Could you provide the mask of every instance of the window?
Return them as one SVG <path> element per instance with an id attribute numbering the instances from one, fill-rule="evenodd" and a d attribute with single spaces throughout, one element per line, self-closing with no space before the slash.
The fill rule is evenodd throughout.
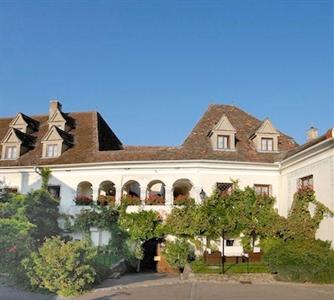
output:
<path id="1" fill-rule="evenodd" d="M 17 147 L 15 146 L 6 146 L 5 151 L 5 159 L 16 159 L 17 157 Z"/>
<path id="2" fill-rule="evenodd" d="M 264 151 L 273 151 L 273 138 L 261 138 L 261 150 Z"/>
<path id="3" fill-rule="evenodd" d="M 57 157 L 58 155 L 58 144 L 49 144 L 48 146 L 47 144 L 46 153 L 46 157 Z"/>
<path id="4" fill-rule="evenodd" d="M 310 176 L 306 176 L 299 179 L 299 186 L 300 188 L 304 188 L 308 187 L 312 189 L 313 189 L 313 175 L 308 175 Z"/>
<path id="5" fill-rule="evenodd" d="M 217 148 L 220 149 L 227 149 L 231 148 L 229 146 L 229 136 L 222 135 L 218 135 L 217 138 Z"/>
<path id="6" fill-rule="evenodd" d="M 271 187 L 270 185 L 256 184 L 254 186 L 255 191 L 257 195 L 266 196 L 270 196 L 271 194 Z"/>
<path id="7" fill-rule="evenodd" d="M 231 194 L 231 193 L 233 189 L 233 184 L 231 183 L 217 183 L 217 188 L 220 192 L 222 194 Z"/>
<path id="8" fill-rule="evenodd" d="M 234 244 L 234 240 L 229 239 L 227 240 L 226 241 L 226 246 L 228 247 L 232 247 Z"/>
<path id="9" fill-rule="evenodd" d="M 59 199 L 60 197 L 60 186 L 52 185 L 51 187 L 51 185 L 47 187 L 48 192 L 55 198 Z"/>

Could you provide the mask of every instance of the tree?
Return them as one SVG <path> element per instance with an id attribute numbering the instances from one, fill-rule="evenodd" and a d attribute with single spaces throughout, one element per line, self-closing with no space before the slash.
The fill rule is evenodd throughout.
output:
<path id="1" fill-rule="evenodd" d="M 160 237 L 161 233 L 159 229 L 162 221 L 158 213 L 152 210 L 146 211 L 142 211 L 130 213 L 126 213 L 126 208 L 122 208 L 118 222 L 121 229 L 127 232 L 132 243 L 135 257 L 138 259 L 137 270 L 138 272 L 140 268 L 140 260 L 144 258 L 144 254 L 142 246 L 143 242 L 151 239 Z"/>
<path id="2" fill-rule="evenodd" d="M 57 235 L 61 234 L 61 231 L 58 225 L 59 212 L 58 205 L 58 201 L 50 195 L 47 191 L 42 189 L 43 190 L 36 190 L 31 192 L 26 195 L 24 203 L 25 207 L 25 214 L 30 223 L 34 224 L 35 228 L 32 232 L 32 237 L 34 240 L 37 247 L 42 244 L 46 238 Z"/>
<path id="3" fill-rule="evenodd" d="M 282 219 L 274 208 L 275 198 L 268 195 L 256 195 L 254 188 L 247 187 L 239 193 L 240 200 L 239 203 L 240 207 L 239 209 L 240 213 L 239 220 L 242 228 L 241 232 L 243 235 L 242 240 L 243 246 L 246 251 L 254 250 L 256 240 L 265 238 L 276 235 L 278 230 L 278 224 L 281 224 Z"/>
<path id="4" fill-rule="evenodd" d="M 189 242 L 184 239 L 177 239 L 174 241 L 167 241 L 163 252 L 165 256 L 168 263 L 172 266 L 176 268 L 178 268 L 182 270 L 185 266 L 194 256 L 194 247 L 192 247 L 189 243 Z"/>

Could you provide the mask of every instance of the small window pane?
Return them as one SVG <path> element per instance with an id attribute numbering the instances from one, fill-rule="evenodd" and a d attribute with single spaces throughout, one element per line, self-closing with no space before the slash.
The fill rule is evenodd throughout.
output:
<path id="1" fill-rule="evenodd" d="M 264 151 L 273 151 L 273 139 L 271 138 L 262 138 L 261 141 L 261 150 Z"/>
<path id="2" fill-rule="evenodd" d="M 226 246 L 228 247 L 232 247 L 234 244 L 234 240 L 232 240 L 228 239 L 227 241 L 226 239 Z"/>
<path id="3" fill-rule="evenodd" d="M 47 145 L 46 153 L 46 157 L 54 157 L 58 156 L 58 145 L 56 144 L 49 144 L 51 145 Z"/>
<path id="4" fill-rule="evenodd" d="M 13 159 L 17 158 L 17 153 L 16 146 L 7 146 L 5 150 L 5 158 L 8 159 Z"/>
<path id="5" fill-rule="evenodd" d="M 313 175 L 308 175 L 310 176 L 306 176 L 299 179 L 299 184 L 301 188 L 305 188 L 307 187 L 313 189 Z"/>
<path id="6" fill-rule="evenodd" d="M 271 194 L 271 187 L 270 185 L 256 184 L 254 186 L 255 192 L 257 195 L 266 196 L 270 196 Z"/>
<path id="7" fill-rule="evenodd" d="M 222 194 L 231 194 L 231 193 L 233 189 L 233 184 L 231 183 L 217 183 L 217 188 L 220 192 Z"/>
<path id="8" fill-rule="evenodd" d="M 229 136 L 227 136 L 219 135 L 217 138 L 217 148 L 220 149 L 228 149 L 229 147 Z"/>

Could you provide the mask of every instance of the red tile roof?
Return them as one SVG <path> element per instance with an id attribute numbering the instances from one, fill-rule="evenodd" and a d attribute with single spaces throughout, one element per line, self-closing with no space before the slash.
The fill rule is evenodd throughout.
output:
<path id="1" fill-rule="evenodd" d="M 29 151 L 16 160 L 0 160 L 0 166 L 20 166 L 70 164 L 81 163 L 128 161 L 180 160 L 192 160 L 203 159 L 228 161 L 261 162 L 271 163 L 280 160 L 289 151 L 294 149 L 298 146 L 293 139 L 280 132 L 279 139 L 279 153 L 260 153 L 255 150 L 253 143 L 249 138 L 263 122 L 234 106 L 226 105 L 210 105 L 208 109 L 181 146 L 175 147 L 123 146 L 117 137 L 100 115 L 96 112 L 70 113 L 65 115 L 74 120 L 74 126 L 68 133 L 74 137 L 74 143 L 72 147 L 64 152 L 60 157 L 47 159 L 41 158 L 42 150 L 41 140 L 48 130 L 48 115 L 30 117 L 39 122 L 39 129 L 32 134 L 36 139 L 35 148 Z M 236 151 L 213 151 L 208 133 L 220 119 L 224 113 L 236 130 Z M 0 119 L 0 140 L 4 137 L 8 130 L 8 126 L 12 118 Z"/>

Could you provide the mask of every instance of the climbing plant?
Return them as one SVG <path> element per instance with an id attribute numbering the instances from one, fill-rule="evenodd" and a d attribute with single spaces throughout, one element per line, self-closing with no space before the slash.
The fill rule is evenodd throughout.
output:
<path id="1" fill-rule="evenodd" d="M 315 239 L 315 235 L 318 228 L 322 220 L 326 217 L 333 217 L 334 213 L 322 203 L 316 200 L 315 193 L 311 187 L 304 187 L 299 189 L 295 194 L 292 206 L 286 221 L 282 227 L 280 231 L 281 236 L 284 240 L 307 239 Z"/>
<path id="2" fill-rule="evenodd" d="M 38 167 L 36 170 L 36 171 L 41 177 L 42 182 L 41 187 L 41 189 L 47 190 L 48 184 L 51 174 L 51 169 L 47 167 Z"/>

